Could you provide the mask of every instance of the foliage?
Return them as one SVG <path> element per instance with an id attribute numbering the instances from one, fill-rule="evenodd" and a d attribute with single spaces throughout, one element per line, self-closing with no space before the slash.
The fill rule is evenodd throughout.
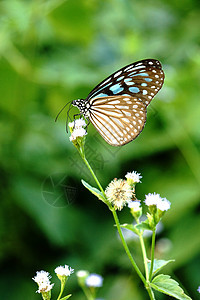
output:
<path id="1" fill-rule="evenodd" d="M 116 237 L 112 221 L 103 204 L 87 193 L 80 183 L 81 178 L 95 186 L 90 175 L 75 152 L 65 132 L 66 112 L 54 123 L 55 116 L 68 101 L 79 98 L 85 98 L 90 90 L 105 77 L 124 65 L 143 58 L 156 58 L 162 62 L 166 77 L 163 89 L 153 101 L 148 111 L 147 123 L 143 132 L 136 140 L 121 148 L 114 148 L 106 144 L 93 128 L 89 125 L 86 149 L 90 163 L 97 173 L 105 187 L 114 177 L 123 177 L 127 171 L 138 170 L 143 176 L 143 185 L 136 190 L 142 200 L 146 192 L 156 192 L 168 198 L 172 204 L 171 212 L 163 220 L 163 232 L 159 235 L 160 243 L 156 250 L 156 257 L 161 260 L 163 256 L 176 259 L 175 263 L 169 265 L 171 273 L 183 284 L 192 298 L 196 298 L 200 257 L 200 236 L 196 234 L 200 224 L 198 212 L 200 175 L 199 137 L 200 133 L 199 120 L 200 111 L 199 94 L 200 61 L 199 46 L 199 2 L 195 0 L 172 1 L 90 0 L 49 0 L 43 1 L 5 0 L 0 2 L 0 68 L 1 118 L 0 123 L 1 225 L 0 235 L 1 239 L 0 252 L 1 274 L 0 287 L 2 299 L 26 299 L 38 299 L 38 295 L 33 293 L 35 287 L 31 279 L 38 269 L 50 269 L 54 265 L 69 263 L 75 270 L 84 269 L 103 274 L 105 278 L 101 296 L 110 299 L 129 300 L 133 294 L 136 300 L 145 299 L 135 274 L 130 272 L 129 265 Z M 76 280 L 72 278 L 72 294 L 76 296 L 75 300 L 82 299 L 82 292 L 78 290 Z M 131 248 L 140 256 L 137 239 L 132 236 L 129 241 Z M 121 218 L 127 219 L 126 211 L 121 213 Z M 167 236 L 167 241 L 162 239 L 162 235 Z M 124 289 L 119 288 L 123 283 Z"/>

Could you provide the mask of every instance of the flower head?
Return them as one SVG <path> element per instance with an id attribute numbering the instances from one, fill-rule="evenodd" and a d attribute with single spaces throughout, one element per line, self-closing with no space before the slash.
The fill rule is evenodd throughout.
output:
<path id="1" fill-rule="evenodd" d="M 200 294 L 200 285 L 197 290 Z"/>
<path id="2" fill-rule="evenodd" d="M 157 205 L 158 202 L 162 200 L 162 199 L 159 194 L 153 193 L 155 194 L 148 193 L 150 194 L 144 196 L 146 197 L 145 199 L 145 203 L 147 206 L 156 205 Z"/>
<path id="3" fill-rule="evenodd" d="M 128 207 L 134 211 L 136 211 L 134 212 L 140 211 L 141 207 L 141 205 L 140 201 L 136 200 L 137 201 L 129 201 L 128 203 Z"/>
<path id="4" fill-rule="evenodd" d="M 148 193 L 150 194 L 146 195 L 145 203 L 148 207 L 149 206 L 155 205 L 159 210 L 163 211 L 167 211 L 170 207 L 171 203 L 165 198 L 161 198 L 161 196 L 160 195 L 155 193 L 154 194 Z"/>
<path id="5" fill-rule="evenodd" d="M 86 285 L 89 287 L 101 287 L 103 284 L 103 277 L 97 274 L 96 274 L 93 273 L 89 275 L 86 279 Z"/>
<path id="6" fill-rule="evenodd" d="M 120 179 L 114 179 L 107 187 L 105 191 L 108 201 L 112 203 L 113 204 L 115 209 L 121 210 L 132 198 L 133 194 L 133 191 L 131 187 L 127 182 L 127 181 Z"/>
<path id="7" fill-rule="evenodd" d="M 70 141 L 73 141 L 77 139 L 77 137 L 84 137 L 87 133 L 85 129 L 83 128 L 75 128 L 72 132 L 70 138 L 69 137 Z"/>
<path id="8" fill-rule="evenodd" d="M 71 122 L 68 124 L 69 128 L 78 129 L 86 126 L 86 123 L 84 119 L 80 118 L 80 119 L 75 120 L 72 122 Z"/>
<path id="9" fill-rule="evenodd" d="M 162 211 L 167 211 L 170 207 L 171 204 L 170 201 L 169 202 L 166 198 L 162 198 L 162 200 L 157 203 L 157 208 Z"/>
<path id="10" fill-rule="evenodd" d="M 50 281 L 51 276 L 50 276 L 48 272 L 41 270 L 43 271 L 38 271 L 36 272 L 36 276 L 32 278 L 38 285 L 38 289 L 37 292 L 40 293 L 45 293 L 50 292 L 53 287 L 54 284 L 51 284 Z"/>
<path id="11" fill-rule="evenodd" d="M 65 267 L 62 266 L 58 266 L 55 270 L 55 272 L 57 275 L 64 276 L 68 277 L 69 276 L 74 272 L 74 269 L 73 269 L 67 265 L 63 266 Z"/>
<path id="12" fill-rule="evenodd" d="M 139 172 L 138 174 L 136 171 L 131 172 L 133 173 L 129 172 L 124 176 L 128 179 L 127 180 L 130 184 L 134 184 L 142 182 L 140 180 L 142 177 Z"/>

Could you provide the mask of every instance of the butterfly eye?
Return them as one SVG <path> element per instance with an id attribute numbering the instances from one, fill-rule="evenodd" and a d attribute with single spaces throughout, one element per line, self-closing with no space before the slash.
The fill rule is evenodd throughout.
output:
<path id="1" fill-rule="evenodd" d="M 136 138 L 142 131 L 146 121 L 146 108 L 154 97 L 162 87 L 164 80 L 164 73 L 161 65 L 158 60 L 150 59 L 146 59 L 126 66 L 112 74 L 100 83 L 91 91 L 86 99 L 76 100 L 72 102 L 73 105 L 78 107 L 81 114 L 88 118 L 104 139 L 105 141 L 114 146 L 120 146 L 126 144 Z"/>

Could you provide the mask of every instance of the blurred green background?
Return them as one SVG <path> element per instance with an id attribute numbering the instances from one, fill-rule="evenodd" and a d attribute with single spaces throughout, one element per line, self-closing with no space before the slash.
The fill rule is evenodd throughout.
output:
<path id="1" fill-rule="evenodd" d="M 146 126 L 141 135 L 134 141 L 125 146 L 118 148 L 112 147 L 105 143 L 92 125 L 89 126 L 86 144 L 87 157 L 104 187 L 115 177 L 123 179 L 127 172 L 135 170 L 143 175 L 142 184 L 137 184 L 137 198 L 143 200 L 146 194 L 155 192 L 168 199 L 172 204 L 170 211 L 163 217 L 162 227 L 157 237 L 158 245 L 156 251 L 157 258 L 176 259 L 163 273 L 168 272 L 184 286 L 185 291 L 194 299 L 198 299 L 197 287 L 200 283 L 200 233 L 199 203 L 200 195 L 200 158 L 199 154 L 200 140 L 200 104 L 199 100 L 200 68 L 200 2 L 196 0 L 169 1 L 155 0 L 103 0 L 33 1 L 8 0 L 0 2 L 0 90 L 1 100 L 0 139 L 1 143 L 0 154 L 1 189 L 0 214 L 0 262 L 1 266 L 0 283 L 0 299 L 41 299 L 40 295 L 35 293 L 37 287 L 32 278 L 38 270 L 44 269 L 52 274 L 52 281 L 59 283 L 55 277 L 54 268 L 59 265 L 67 264 L 76 270 L 84 269 L 101 274 L 104 278 L 104 286 L 99 291 L 98 296 L 107 300 L 116 300 L 147 299 L 147 295 L 140 281 L 131 268 L 113 225 L 113 219 L 106 206 L 89 193 L 81 184 L 81 178 L 95 186 L 95 184 L 65 132 L 66 111 L 62 112 L 56 124 L 54 120 L 59 111 L 68 101 L 79 98 L 85 98 L 92 88 L 110 74 L 125 65 L 144 58 L 156 58 L 162 62 L 166 77 L 163 88 L 149 106 Z M 73 300 L 85 299 L 73 274 L 68 281 L 67 293 L 73 293 Z M 137 260 L 142 269 L 141 254 L 137 238 L 128 236 L 129 245 Z M 119 215 L 121 223 L 133 221 L 126 207 Z M 160 293 L 157 299 L 170 299 Z M 53 289 L 54 300 L 56 295 L 58 283 Z M 145 241 L 148 247 L 150 242 L 148 236 Z M 74 108 L 71 115 L 78 111 Z"/>

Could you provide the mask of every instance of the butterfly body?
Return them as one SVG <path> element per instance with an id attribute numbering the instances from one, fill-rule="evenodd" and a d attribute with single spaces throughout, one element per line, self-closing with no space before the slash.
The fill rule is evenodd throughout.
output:
<path id="1" fill-rule="evenodd" d="M 152 59 L 146 59 L 126 66 L 117 71 L 98 84 L 89 94 L 86 99 L 80 99 L 72 101 L 72 105 L 77 107 L 82 115 L 90 120 L 90 121 L 103 137 L 106 142 L 113 146 L 119 146 L 127 144 L 138 136 L 143 129 L 146 121 L 147 107 L 153 98 L 162 87 L 164 80 L 164 73 L 161 65 L 159 61 Z"/>

